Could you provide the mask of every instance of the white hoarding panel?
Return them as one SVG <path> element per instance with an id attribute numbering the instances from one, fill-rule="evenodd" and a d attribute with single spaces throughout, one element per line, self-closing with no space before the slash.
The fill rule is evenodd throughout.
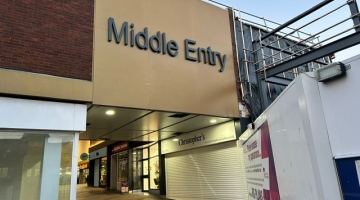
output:
<path id="1" fill-rule="evenodd" d="M 231 121 L 225 123 L 196 131 L 184 134 L 177 137 L 168 139 L 161 142 L 161 154 L 165 154 L 184 150 L 196 148 L 215 144 L 233 140 L 236 140 L 236 135 L 234 123 L 235 122 Z"/>
<path id="2" fill-rule="evenodd" d="M 336 157 L 343 157 L 346 155 L 360 154 L 360 137 L 358 123 L 359 125 L 359 115 L 360 111 L 359 106 L 360 92 L 359 88 L 360 84 L 360 55 L 359 55 L 342 62 L 351 65 L 351 69 L 347 71 L 347 75 L 324 83 L 318 83 L 322 101 L 328 130 L 329 138 L 333 154 Z"/>
<path id="3" fill-rule="evenodd" d="M 311 74 L 298 76 L 255 122 L 255 130 L 249 130 L 240 137 L 240 142 L 247 142 L 242 146 L 242 150 L 246 149 L 250 143 L 259 140 L 262 142 L 263 138 L 259 139 L 264 134 L 261 127 L 267 122 L 269 130 L 268 131 L 271 145 L 266 147 L 273 154 L 274 166 L 276 176 L 274 177 L 277 181 L 280 195 L 279 199 L 296 199 L 319 200 L 336 200 L 341 199 L 341 195 L 328 137 L 325 119 L 323 110 L 317 81 L 311 78 Z M 262 184 L 262 187 L 251 187 L 255 190 L 263 189 L 263 200 L 278 199 L 268 197 L 264 195 L 265 188 L 266 184 Z M 271 171 L 271 158 L 268 164 L 261 161 L 262 165 L 269 165 L 269 171 Z M 252 189 L 248 191 L 250 200 L 253 195 Z M 263 152 L 264 145 L 261 143 L 259 151 Z M 254 178 L 259 178 L 251 175 L 246 173 L 247 177 Z M 271 175 L 270 177 L 270 191 L 271 189 Z M 243 159 L 248 159 L 246 155 Z M 250 182 L 248 178 L 245 182 Z"/>
<path id="4" fill-rule="evenodd" d="M 270 139 L 269 131 L 267 122 L 264 122 L 258 129 L 243 145 L 244 157 L 244 161 L 245 165 L 248 194 L 249 199 L 253 200 L 264 199 L 278 199 L 280 198 L 273 156 Z"/>

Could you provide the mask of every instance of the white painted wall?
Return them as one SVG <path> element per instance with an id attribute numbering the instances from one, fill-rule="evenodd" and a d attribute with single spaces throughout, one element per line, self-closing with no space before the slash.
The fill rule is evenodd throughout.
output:
<path id="1" fill-rule="evenodd" d="M 360 59 L 360 55 L 359 55 L 342 62 L 347 64 L 351 64 L 351 69 L 347 71 L 346 76 L 333 80 L 327 83 L 318 83 L 319 87 L 324 109 L 325 117 L 327 125 L 329 137 L 332 149 L 332 152 L 335 157 L 342 156 L 349 156 L 360 153 L 360 136 L 359 129 L 360 119 L 359 115 L 360 111 Z"/>
<path id="2" fill-rule="evenodd" d="M 305 75 L 300 75 L 282 94 L 255 122 L 255 129 L 268 119 L 270 136 L 271 140 L 280 195 L 282 200 L 290 199 L 307 200 L 337 200 L 341 198 L 337 177 L 327 133 L 326 124 L 317 81 Z M 252 131 L 239 137 L 241 141 L 247 140 Z"/>
<path id="3" fill-rule="evenodd" d="M 86 105 L 69 103 L 63 103 L 47 101 L 32 100 L 4 97 L 0 97 L 0 128 L 15 129 L 55 130 L 62 131 L 86 131 Z"/>
<path id="4" fill-rule="evenodd" d="M 73 173 L 76 172 L 77 172 L 78 164 L 78 155 L 77 151 L 79 147 L 79 133 L 75 133 L 74 136 L 74 140 L 72 150 L 73 148 L 72 155 L 72 165 L 71 182 L 70 199 L 71 200 L 76 200 L 77 192 L 77 173 Z"/>
<path id="5" fill-rule="evenodd" d="M 59 191 L 59 168 L 61 165 L 61 157 L 62 143 L 61 138 L 59 142 L 51 142 L 49 137 L 45 140 L 44 149 L 44 155 L 42 165 L 41 183 L 40 192 L 40 200 L 58 199 Z"/>

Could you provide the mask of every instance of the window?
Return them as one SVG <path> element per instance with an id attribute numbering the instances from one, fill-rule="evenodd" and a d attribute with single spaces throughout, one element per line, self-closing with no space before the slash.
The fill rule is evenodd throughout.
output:
<path id="1" fill-rule="evenodd" d="M 123 151 L 118 154 L 118 182 L 124 182 L 128 181 L 128 151 Z"/>
<path id="2" fill-rule="evenodd" d="M 72 158 L 73 134 L 46 134 L 26 133 L 4 132 L 0 132 L 0 151 L 2 155 L 0 159 L 0 199 L 41 199 L 40 194 L 43 191 L 51 191 L 46 193 L 47 196 L 55 197 L 52 199 L 57 199 L 66 200 L 70 199 L 71 172 Z M 58 186 L 59 190 L 50 190 Z M 1 179 L 7 179 L 3 182 Z M 59 171 L 54 171 L 55 168 Z"/>

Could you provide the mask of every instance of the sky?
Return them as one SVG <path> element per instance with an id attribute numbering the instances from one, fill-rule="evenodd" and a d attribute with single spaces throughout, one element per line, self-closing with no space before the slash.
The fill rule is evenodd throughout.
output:
<path id="1" fill-rule="evenodd" d="M 281 24 L 286 22 L 318 4 L 323 0 L 214 0 L 220 3 L 230 6 L 245 12 L 250 13 Z M 301 30 L 307 33 L 315 34 L 351 16 L 349 6 L 345 5 L 345 6 L 325 17 L 302 29 Z M 347 0 L 336 0 L 291 26 L 293 28 L 298 28 L 346 3 Z M 355 32 L 353 30 L 327 41 L 324 40 L 351 28 L 353 24 L 351 20 L 347 20 L 346 22 L 327 31 L 321 34 L 319 39 L 325 44 Z M 335 54 L 336 58 L 335 61 L 341 61 L 360 53 L 360 47 L 358 44 L 357 46 L 344 50 Z M 242 18 L 257 22 L 264 23 L 260 19 L 256 19 L 250 16 L 242 14 Z M 272 24 L 267 25 L 274 28 L 278 25 Z M 300 36 L 304 38 L 308 36 L 302 35 Z M 283 31 L 288 33 L 289 29 Z"/>

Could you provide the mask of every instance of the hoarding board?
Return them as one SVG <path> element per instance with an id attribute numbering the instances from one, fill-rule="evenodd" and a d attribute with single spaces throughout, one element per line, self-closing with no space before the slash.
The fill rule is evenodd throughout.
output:
<path id="1" fill-rule="evenodd" d="M 274 161 L 271 144 L 268 123 L 266 120 L 254 133 L 248 140 L 243 143 L 244 159 L 246 173 L 246 177 L 248 190 L 248 198 L 252 200 L 279 200 L 280 198 L 278 186 L 275 169 Z"/>

